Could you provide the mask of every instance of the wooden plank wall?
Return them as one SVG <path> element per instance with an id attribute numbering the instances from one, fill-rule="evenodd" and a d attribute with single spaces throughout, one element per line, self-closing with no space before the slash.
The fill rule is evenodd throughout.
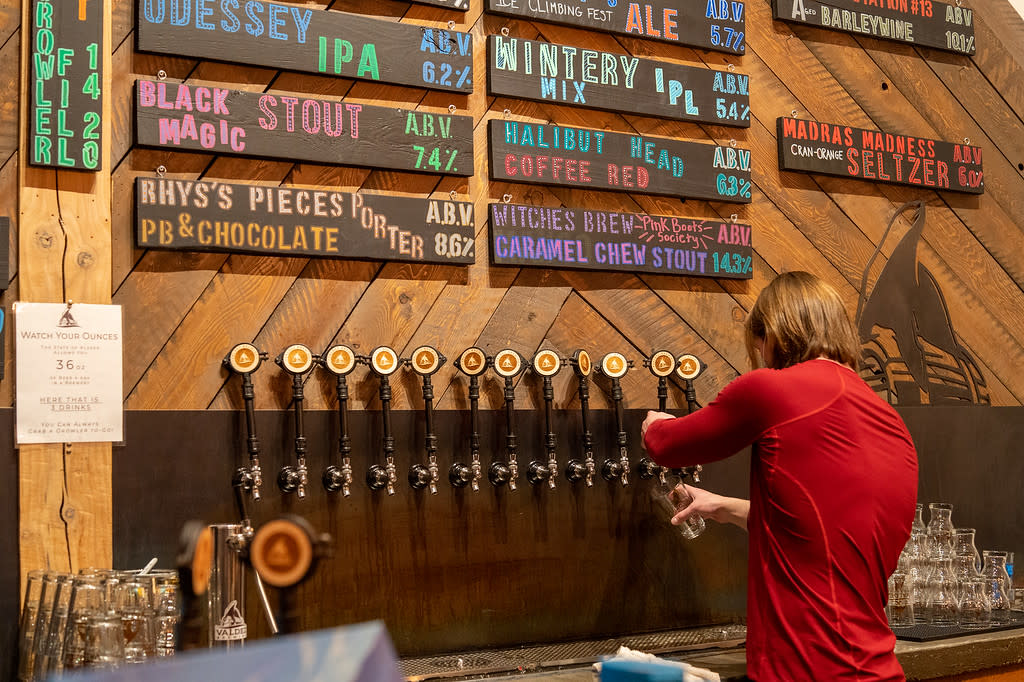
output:
<path id="1" fill-rule="evenodd" d="M 79 224 L 100 227 L 66 238 L 84 240 L 98 255 L 94 272 L 110 263 L 109 287 L 104 276 L 90 275 L 79 300 L 110 300 L 125 307 L 124 390 L 127 410 L 241 409 L 238 379 L 227 376 L 220 361 L 233 344 L 247 340 L 274 355 L 290 343 L 305 343 L 316 352 L 340 341 L 364 352 L 386 343 L 406 355 L 419 344 L 433 344 L 451 359 L 472 344 L 491 352 L 510 346 L 528 357 L 544 346 L 567 354 L 583 346 L 595 357 L 617 350 L 638 361 L 653 348 L 695 353 L 710 367 L 697 381 L 698 400 L 705 402 L 747 366 L 741 342 L 742 321 L 760 288 L 781 271 L 806 268 L 835 285 L 854 313 L 864 270 L 896 206 L 923 198 L 929 213 L 919 254 L 945 295 L 954 328 L 981 368 L 995 406 L 1024 404 L 1024 141 L 1024 23 L 1006 0 L 968 0 L 975 13 L 977 54 L 971 57 L 772 21 L 768 0 L 747 0 L 747 55 L 738 57 L 564 27 L 484 15 L 477 0 L 467 14 L 390 0 L 345 0 L 328 7 L 438 27 L 451 19 L 474 35 L 476 88 L 469 96 L 140 53 L 134 50 L 134 0 L 111 0 L 106 172 L 94 178 L 72 173 L 22 171 L 17 103 L 8 96 L 0 103 L 0 213 L 12 216 L 11 250 L 23 260 L 12 259 L 12 284 L 1 300 L 61 300 L 82 283 L 71 268 L 32 248 L 32 236 L 52 223 L 49 207 L 58 190 L 80 194 Z M 133 245 L 132 190 L 134 179 L 163 165 L 171 178 L 261 182 L 409 193 L 447 198 L 451 190 L 474 202 L 477 217 L 477 264 L 465 267 L 137 250 Z M 171 79 L 274 91 L 343 96 L 362 102 L 442 113 L 451 103 L 474 117 L 477 178 L 467 179 L 133 148 L 131 87 L 136 77 L 154 77 L 162 69 Z M 487 261 L 487 204 L 509 193 L 515 202 L 737 219 L 754 225 L 754 277 L 747 281 L 492 267 Z M 753 203 L 745 205 L 497 183 L 486 180 L 486 123 L 502 116 L 721 143 L 734 139 L 753 152 Z M 510 35 L 721 68 L 731 64 L 751 77 L 751 126 L 748 130 L 670 121 L 486 96 L 486 36 L 507 26 Z M 986 191 L 981 197 L 778 171 L 775 117 L 789 115 L 950 141 L 968 140 L 984 149 Z M 88 480 L 100 497 L 85 504 L 94 532 L 83 547 L 56 519 L 64 492 L 47 463 L 61 458 L 60 446 L 41 449 L 40 466 L 22 470 L 22 569 L 60 563 L 54 557 L 67 555 L 73 568 L 109 555 L 109 534 L 102 533 L 109 503 L 109 466 L 102 462 Z M 29 31 L 17 2 L 0 4 L 0 89 L 18 93 L 20 44 Z M 269 363 L 255 375 L 257 409 L 283 410 L 289 405 L 289 381 Z M 433 380 L 438 409 L 466 409 L 465 383 L 449 362 Z M 625 407 L 641 409 L 655 404 L 655 379 L 638 367 L 624 378 Z M 353 377 L 353 409 L 377 409 L 376 386 L 360 369 Z M 395 381 L 395 409 L 413 409 L 421 404 L 418 381 L 404 375 Z M 334 407 L 329 382 L 313 382 L 305 397 L 309 410 Z M 575 384 L 566 371 L 555 378 L 556 408 L 576 406 Z M 872 283 L 909 224 L 902 218 L 871 268 Z M 501 408 L 501 389 L 491 374 L 484 382 L 482 408 Z M 0 406 L 13 404 L 12 364 L 0 386 Z M 516 406 L 536 405 L 537 391 L 519 386 Z M 610 407 L 605 384 L 591 392 L 593 408 Z M 685 405 L 680 386 L 672 384 L 670 404 Z M 109 214 L 109 249 L 103 232 Z"/>

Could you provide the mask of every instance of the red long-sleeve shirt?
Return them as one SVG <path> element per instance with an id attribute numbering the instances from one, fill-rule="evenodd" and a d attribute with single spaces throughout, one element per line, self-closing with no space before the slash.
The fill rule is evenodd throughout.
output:
<path id="1" fill-rule="evenodd" d="M 887 580 L 909 535 L 916 502 L 917 456 L 909 434 L 899 415 L 872 391 L 852 369 L 820 358 L 780 370 L 759 369 L 733 380 L 709 405 L 685 417 L 651 423 L 644 438 L 647 451 L 657 464 L 680 467 L 723 459 L 753 443 L 750 485 L 747 662 L 749 676 L 758 682 L 904 680 L 904 674 L 893 652 L 895 638 L 886 621 Z"/>

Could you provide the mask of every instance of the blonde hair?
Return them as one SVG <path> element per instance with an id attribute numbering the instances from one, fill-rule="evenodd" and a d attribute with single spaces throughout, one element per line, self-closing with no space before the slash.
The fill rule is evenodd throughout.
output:
<path id="1" fill-rule="evenodd" d="M 856 369 L 860 346 L 859 339 L 838 293 L 833 287 L 814 275 L 801 271 L 782 273 L 761 291 L 745 322 L 745 342 L 747 353 L 753 368 L 761 366 L 758 345 L 763 340 L 765 365 L 774 369 L 780 369 L 820 357 L 825 357 Z"/>

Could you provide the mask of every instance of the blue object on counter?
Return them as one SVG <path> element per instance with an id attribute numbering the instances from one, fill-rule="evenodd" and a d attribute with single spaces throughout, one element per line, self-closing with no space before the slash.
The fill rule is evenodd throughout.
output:
<path id="1" fill-rule="evenodd" d="M 678 666 L 641 661 L 621 660 L 613 660 L 602 661 L 600 677 L 601 682 L 679 682 L 683 679 L 684 669 Z"/>

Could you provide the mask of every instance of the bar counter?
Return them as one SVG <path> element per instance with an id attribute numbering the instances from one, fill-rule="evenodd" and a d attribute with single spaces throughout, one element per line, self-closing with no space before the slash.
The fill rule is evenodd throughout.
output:
<path id="1" fill-rule="evenodd" d="M 952 680 L 961 675 L 972 682 L 1024 680 L 1024 628 L 964 636 L 928 642 L 898 641 L 895 650 L 909 681 L 922 680 Z M 680 660 L 719 673 L 723 682 L 738 682 L 745 679 L 745 653 L 742 646 L 735 646 L 725 649 L 703 650 L 681 655 L 662 655 L 666 658 Z M 597 678 L 590 665 L 547 671 L 513 673 L 515 679 L 532 682 L 594 682 Z M 486 680 L 510 676 L 508 674 L 486 675 Z M 461 679 L 481 679 L 481 676 L 467 676 Z"/>

